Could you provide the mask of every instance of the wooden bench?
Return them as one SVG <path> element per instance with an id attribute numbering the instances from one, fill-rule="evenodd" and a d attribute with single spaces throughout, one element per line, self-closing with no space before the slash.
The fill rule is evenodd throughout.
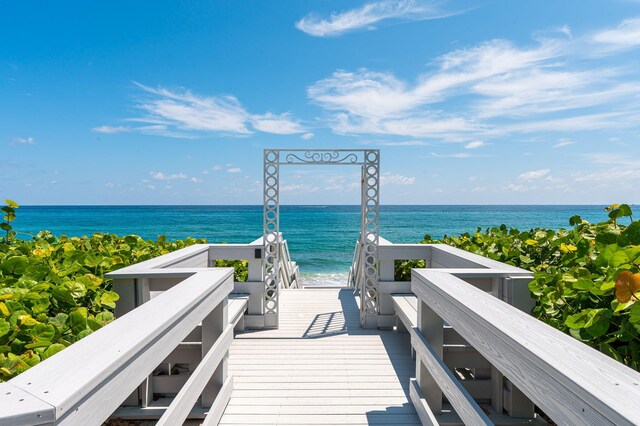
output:
<path id="1" fill-rule="evenodd" d="M 228 312 L 229 324 L 234 324 L 234 331 L 237 332 L 243 331 L 245 327 L 244 322 L 244 315 L 247 309 L 248 302 L 249 298 L 249 294 L 239 293 L 233 293 L 229 295 L 228 302 Z"/>
<path id="2" fill-rule="evenodd" d="M 489 401 L 491 397 L 491 364 L 479 354 L 477 350 L 470 345 L 450 326 L 445 323 L 443 333 L 443 362 L 458 375 L 465 387 L 476 400 L 483 401 Z M 397 331 L 402 332 L 409 332 L 413 337 L 417 337 L 418 309 L 418 298 L 411 293 L 408 294 L 390 294 L 397 317 Z M 415 360 L 415 349 L 411 346 L 411 356 Z"/>

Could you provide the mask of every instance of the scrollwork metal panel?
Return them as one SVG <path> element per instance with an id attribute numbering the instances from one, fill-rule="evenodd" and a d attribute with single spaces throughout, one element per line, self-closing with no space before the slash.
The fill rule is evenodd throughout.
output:
<path id="1" fill-rule="evenodd" d="M 343 164 L 348 165 L 355 165 L 363 163 L 362 156 L 357 153 L 351 151 L 333 150 L 307 150 L 303 151 L 297 150 L 287 152 L 283 152 L 284 163 L 287 164 L 303 165 L 308 164 L 318 165 L 331 164 L 339 165 Z"/>

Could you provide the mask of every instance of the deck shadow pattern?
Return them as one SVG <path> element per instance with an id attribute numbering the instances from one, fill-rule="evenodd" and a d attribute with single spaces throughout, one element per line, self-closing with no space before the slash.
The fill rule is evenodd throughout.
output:
<path id="1" fill-rule="evenodd" d="M 280 329 L 240 333 L 230 349 L 229 369 L 235 384 L 231 399 L 220 424 L 324 424 L 421 424 L 410 400 L 408 392 L 409 378 L 414 376 L 415 362 L 411 359 L 409 336 L 395 331 L 360 328 L 358 300 L 349 289 L 306 289 L 302 290 L 283 290 L 280 294 Z"/>

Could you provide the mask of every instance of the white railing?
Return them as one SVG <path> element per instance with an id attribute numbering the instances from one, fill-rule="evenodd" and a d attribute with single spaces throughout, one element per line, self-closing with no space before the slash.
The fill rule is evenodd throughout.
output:
<path id="1" fill-rule="evenodd" d="M 504 376 L 506 380 L 497 382 L 508 393 L 518 389 L 558 424 L 567 425 L 628 425 L 640 423 L 640 374 L 601 353 L 455 276 L 443 270 L 413 269 L 412 274 L 411 289 L 418 299 L 418 325 L 412 329 L 412 344 L 417 354 L 417 380 L 411 383 L 411 396 L 424 424 L 433 424 L 442 412 L 443 393 L 465 425 L 494 424 L 480 407 L 454 371 L 448 367 L 443 353 L 446 330 L 445 325 L 450 327 Z M 491 401 L 502 413 L 503 404 L 512 395 L 507 395 L 499 401 Z"/>
<path id="2" fill-rule="evenodd" d="M 62 351 L 38 364 L 7 383 L 0 384 L 0 424 L 15 425 L 36 425 L 53 423 L 63 425 L 99 425 L 113 414 L 122 404 L 182 342 L 201 323 L 203 357 L 198 366 L 161 417 L 160 424 L 171 425 L 182 424 L 199 397 L 207 413 L 204 424 L 216 424 L 226 406 L 232 387 L 232 380 L 227 376 L 226 361 L 233 336 L 233 327 L 228 324 L 227 315 L 228 294 L 233 290 L 232 268 L 214 268 L 191 273 L 178 284 Z"/>
<path id="3" fill-rule="evenodd" d="M 499 262 L 456 248 L 443 244 L 394 244 L 380 236 L 378 249 L 379 269 L 379 279 L 378 288 L 379 308 L 378 323 L 380 327 L 392 327 L 396 325 L 396 317 L 391 295 L 399 293 L 411 293 L 410 281 L 395 281 L 395 265 L 396 261 L 413 260 L 424 260 L 426 268 L 436 270 L 445 270 L 486 291 L 512 305 L 516 306 L 520 309 L 529 311 L 534 307 L 527 285 L 532 278 L 531 272 Z"/>
<path id="4" fill-rule="evenodd" d="M 362 267 L 361 269 L 362 259 L 362 245 L 358 239 L 355 244 L 354 254 L 352 260 L 349 270 L 348 275 L 347 284 L 348 288 L 354 289 L 354 291 L 359 290 L 362 283 L 361 277 Z"/>
<path id="5" fill-rule="evenodd" d="M 280 284 L 282 288 L 300 288 L 300 274 L 298 265 L 292 261 L 287 241 L 280 236 L 279 254 L 280 264 L 279 262 L 280 270 Z"/>

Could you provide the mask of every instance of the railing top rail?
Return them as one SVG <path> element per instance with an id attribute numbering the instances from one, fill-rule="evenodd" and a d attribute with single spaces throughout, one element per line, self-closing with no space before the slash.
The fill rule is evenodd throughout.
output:
<path id="1" fill-rule="evenodd" d="M 416 259 L 443 260 L 456 258 L 459 260 L 472 267 L 494 269 L 507 270 L 517 274 L 530 273 L 529 271 L 491 259 L 445 244 L 395 244 L 385 239 L 380 238 L 379 251 L 379 256 L 380 260 L 403 259 L 401 260 Z M 457 267 L 464 267 L 462 265 Z"/>
<path id="2" fill-rule="evenodd" d="M 144 270 L 165 268 L 182 260 L 208 251 L 209 247 L 209 244 L 195 244 L 170 253 L 128 266 L 107 274 L 106 277 L 111 278 L 121 274 L 130 273 L 134 271 L 140 271 Z"/>
<path id="3" fill-rule="evenodd" d="M 412 291 L 503 373 L 549 415 L 561 423 L 576 424 L 633 424 L 639 420 L 638 402 L 640 398 L 640 374 L 579 341 L 445 272 L 426 269 L 413 269 L 412 274 Z"/>
<path id="4" fill-rule="evenodd" d="M 236 250 L 254 250 L 263 246 L 262 237 L 248 244 L 232 243 L 228 244 L 224 243 L 197 244 L 144 261 L 134 264 L 106 274 L 107 278 L 129 278 L 141 275 L 157 274 L 164 276 L 182 276 L 191 271 L 196 272 L 200 269 L 190 268 L 172 268 L 170 267 L 190 258 L 212 250 L 227 250 L 231 251 Z M 160 273 L 161 268 L 167 271 L 165 273 Z"/>
<path id="5" fill-rule="evenodd" d="M 103 396 L 106 407 L 115 403 L 114 410 L 127 393 L 125 385 L 131 386 L 131 392 L 138 384 L 128 371 L 125 378 L 115 380 L 113 376 L 132 366 L 131 361 L 144 357 L 149 358 L 143 365 L 156 366 L 211 310 L 211 302 L 224 299 L 233 287 L 230 279 L 233 273 L 233 268 L 204 269 L 153 299 L 82 339 L 63 351 L 29 369 L 3 386 L 15 386 L 55 409 L 55 419 L 60 419 L 96 392 L 107 393 L 106 387 L 118 388 L 118 392 Z M 162 347 L 167 353 L 147 350 L 160 339 L 164 339 Z M 6 406 L 12 399 L 3 392 L 0 396 L 0 406 Z M 138 368 L 136 374 L 140 375 L 140 381 L 151 372 Z"/>

